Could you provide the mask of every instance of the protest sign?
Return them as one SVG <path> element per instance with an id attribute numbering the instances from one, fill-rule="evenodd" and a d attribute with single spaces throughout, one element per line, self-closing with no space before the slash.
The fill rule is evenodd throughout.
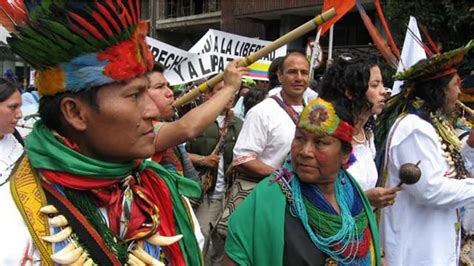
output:
<path id="1" fill-rule="evenodd" d="M 166 70 L 164 74 L 171 85 L 180 84 L 198 80 L 223 71 L 228 62 L 236 58 L 245 57 L 261 48 L 271 42 L 241 36 L 214 30 L 210 30 L 188 51 L 183 50 L 149 37 L 146 38 L 156 62 L 163 64 Z M 268 68 L 272 61 L 260 60 L 250 66 L 250 72 L 248 77 L 255 79 L 266 80 Z M 286 45 L 269 54 L 266 58 L 272 60 L 279 56 L 284 56 L 286 53 Z"/>

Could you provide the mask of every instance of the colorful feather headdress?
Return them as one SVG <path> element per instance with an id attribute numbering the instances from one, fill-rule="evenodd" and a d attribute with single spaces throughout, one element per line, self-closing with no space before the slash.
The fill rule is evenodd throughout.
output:
<path id="1" fill-rule="evenodd" d="M 314 133 L 320 133 L 330 135 L 348 143 L 351 143 L 351 138 L 354 128 L 350 124 L 339 118 L 332 104 L 326 101 L 321 98 L 316 99 L 311 101 L 303 110 L 298 123 L 298 127 Z"/>
<path id="2" fill-rule="evenodd" d="M 51 96 L 63 92 L 74 92 L 118 81 L 126 81 L 146 73 L 153 68 L 153 57 L 145 41 L 148 26 L 147 22 L 140 20 L 140 0 L 116 0 L 76 1 L 54 0 L 45 1 L 31 0 L 20 1 L 10 0 L 1 2 L 2 13 L 12 21 L 15 30 L 8 39 L 8 43 L 12 51 L 21 57 L 36 69 L 35 84 L 41 96 Z"/>
<path id="3" fill-rule="evenodd" d="M 403 72 L 399 72 L 393 77 L 398 80 L 413 81 L 418 81 L 434 79 L 451 74 L 455 73 L 456 71 L 453 67 L 461 62 L 465 55 L 474 45 L 474 40 L 471 40 L 466 46 L 453 50 L 447 52 L 442 54 L 435 54 L 426 61 L 422 63 L 416 64 L 409 68 Z"/>

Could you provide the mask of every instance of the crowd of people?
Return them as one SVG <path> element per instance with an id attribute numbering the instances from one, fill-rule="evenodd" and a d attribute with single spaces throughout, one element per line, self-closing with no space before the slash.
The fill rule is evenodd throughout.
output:
<path id="1" fill-rule="evenodd" d="M 474 45 L 473 41 L 464 47 L 423 60 L 395 76 L 405 82 L 399 94 L 391 96 L 385 87 L 380 66 L 369 58 L 343 57 L 333 60 L 319 82 L 317 92 L 310 87 L 310 64 L 305 54 L 294 50 L 272 62 L 267 81 L 248 79 L 248 67 L 239 66 L 239 58 L 226 65 L 223 80 L 204 93 L 202 103 L 179 116 L 174 106 L 175 94 L 165 77 L 163 64 L 155 63 L 145 41 L 146 28 L 139 15 L 140 5 L 123 4 L 118 11 L 112 2 L 84 2 L 83 6 L 52 5 L 30 10 L 36 15 L 8 40 L 10 49 L 36 69 L 35 84 L 39 96 L 38 119 L 27 133 L 18 127 L 26 97 L 22 97 L 18 84 L 7 77 L 0 80 L 0 199 L 4 216 L 0 232 L 0 265 L 7 265 L 384 265 L 468 265 L 473 236 L 470 227 L 474 197 L 474 131 L 464 125 L 463 132 L 457 135 L 453 118 L 461 88 L 461 79 L 455 68 Z M 46 50 L 33 54 L 26 43 L 43 42 L 48 36 L 55 40 Z M 401 178 L 399 170 L 407 166 L 420 179 L 412 184 Z M 64 11 L 67 16 L 51 16 L 52 9 Z M 472 122 L 473 117 L 466 114 L 464 120 Z"/>

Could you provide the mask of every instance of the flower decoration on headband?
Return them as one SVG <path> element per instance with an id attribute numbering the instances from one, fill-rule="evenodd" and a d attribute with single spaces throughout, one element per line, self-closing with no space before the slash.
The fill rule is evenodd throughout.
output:
<path id="1" fill-rule="evenodd" d="M 471 40 L 466 46 L 441 54 L 436 54 L 431 57 L 426 61 L 414 65 L 406 70 L 407 71 L 397 73 L 394 78 L 398 80 L 413 81 L 418 81 L 429 80 L 439 78 L 448 75 L 456 73 L 456 71 L 453 67 L 461 62 L 464 56 L 474 45 L 474 40 Z"/>
<path id="2" fill-rule="evenodd" d="M 330 135 L 340 139 L 346 142 L 351 143 L 351 137 L 354 130 L 352 126 L 338 117 L 334 108 L 332 104 L 320 98 L 317 98 L 309 103 L 304 109 L 301 115 L 298 123 L 298 127 L 314 133 L 321 133 Z"/>
<path id="3" fill-rule="evenodd" d="M 36 69 L 35 83 L 41 96 L 52 96 L 58 93 L 70 91 L 74 92 L 118 81 L 125 81 L 144 74 L 153 68 L 153 57 L 145 41 L 145 37 L 148 30 L 148 23 L 140 20 L 140 0 L 129 0 L 63 1 L 58 0 L 44 1 L 25 0 L 23 5 L 10 4 L 8 0 L 1 3 L 2 7 L 11 13 L 25 14 L 15 22 L 16 29 L 8 39 L 8 43 L 12 51 L 17 54 Z M 18 15 L 12 14 L 11 18 L 18 18 Z"/>

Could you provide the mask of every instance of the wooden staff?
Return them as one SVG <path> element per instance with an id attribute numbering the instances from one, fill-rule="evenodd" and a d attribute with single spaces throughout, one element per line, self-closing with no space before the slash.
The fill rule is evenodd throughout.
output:
<path id="1" fill-rule="evenodd" d="M 276 40 L 254 53 L 245 58 L 239 62 L 239 66 L 248 66 L 265 56 L 271 52 L 288 43 L 300 37 L 328 20 L 332 18 L 336 15 L 336 11 L 333 7 L 327 11 L 309 21 L 290 32 L 282 36 Z M 199 86 L 183 96 L 177 99 L 173 103 L 173 107 L 178 107 L 196 98 L 200 94 L 205 92 L 219 82 L 223 80 L 224 74 L 222 72 L 217 75 L 211 79 L 199 85 Z"/>
<path id="2" fill-rule="evenodd" d="M 223 153 L 223 145 L 226 139 L 229 128 L 229 123 L 230 121 L 233 117 L 233 112 L 229 110 L 226 113 L 222 129 L 221 134 L 217 143 L 210 155 L 219 155 L 222 151 Z M 207 192 L 210 188 L 212 185 L 212 170 L 211 168 L 207 168 L 205 172 L 202 176 L 202 189 L 204 193 L 203 194 L 207 193 Z"/>
<path id="3" fill-rule="evenodd" d="M 457 103 L 459 106 L 471 116 L 474 116 L 474 110 L 473 110 L 460 101 L 458 99 Z"/>

